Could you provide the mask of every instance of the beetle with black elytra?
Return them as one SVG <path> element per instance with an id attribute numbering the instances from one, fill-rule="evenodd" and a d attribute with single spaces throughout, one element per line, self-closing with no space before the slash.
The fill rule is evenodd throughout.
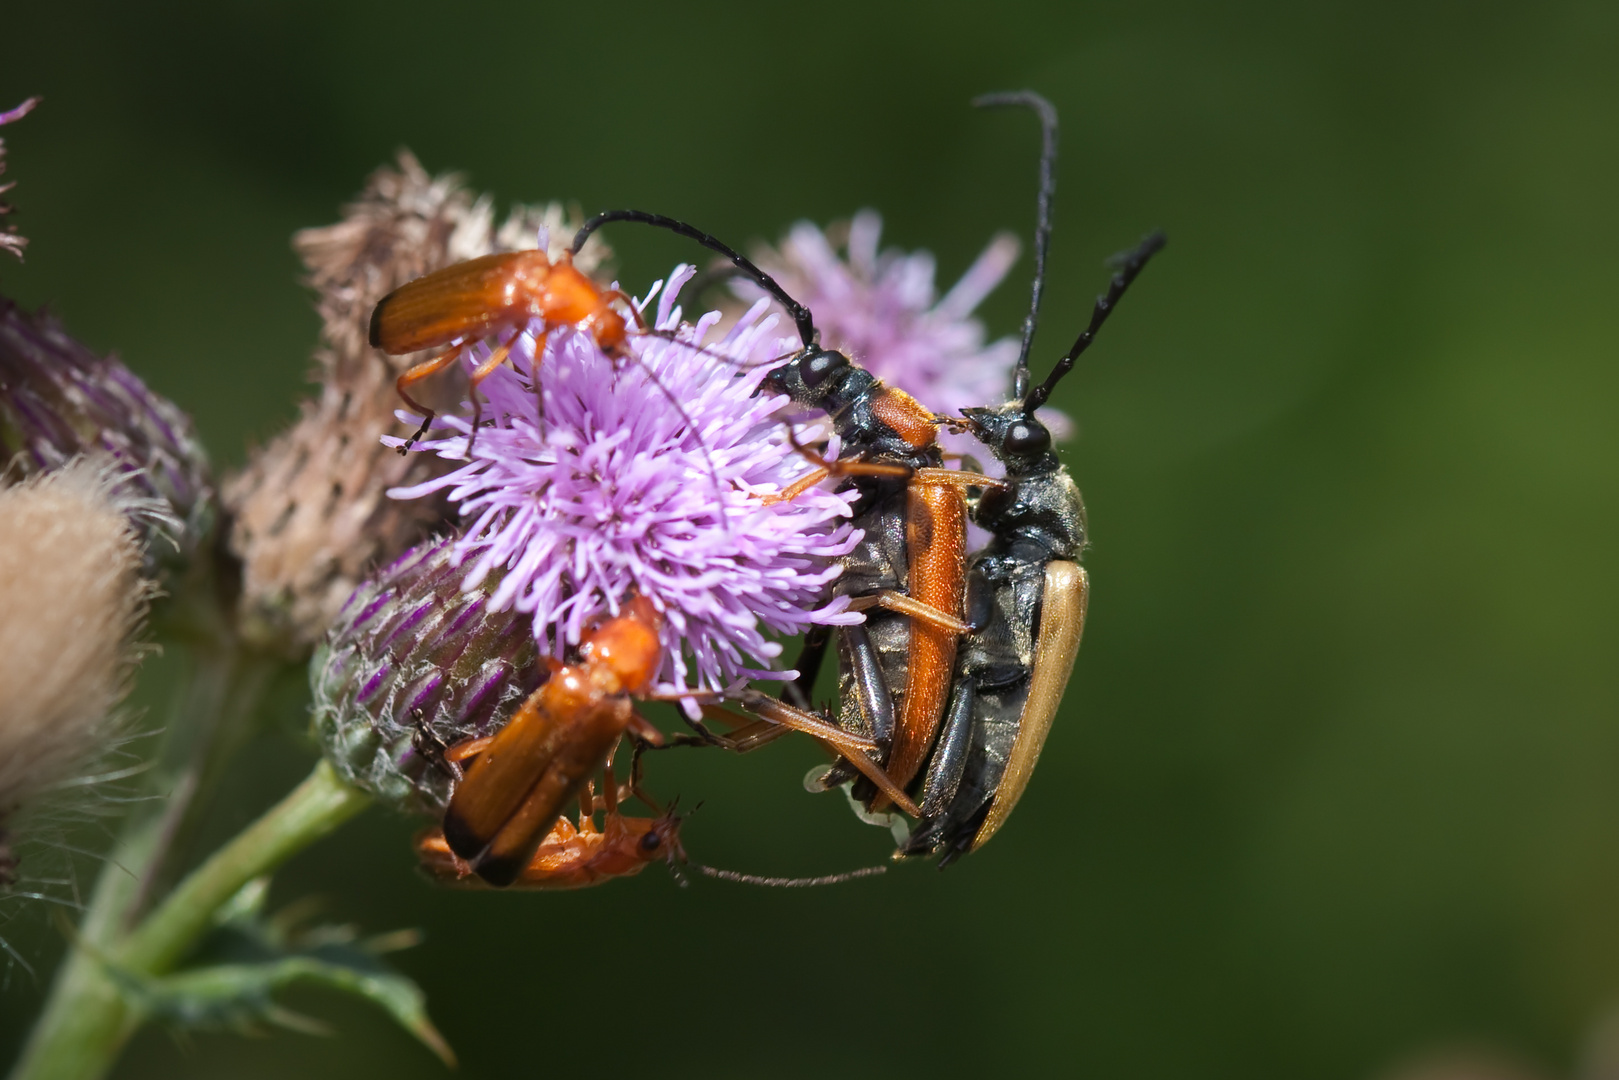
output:
<path id="1" fill-rule="evenodd" d="M 919 760 L 896 770 L 894 754 L 878 758 L 892 780 L 915 791 L 922 819 L 900 854 L 942 854 L 941 866 L 981 845 L 1000 828 L 1025 789 L 1073 667 L 1084 622 L 1089 580 L 1077 561 L 1085 542 L 1083 505 L 1077 487 L 1051 448 L 1051 437 L 1034 413 L 1090 344 L 1124 292 L 1165 240 L 1156 232 L 1122 257 L 1108 292 L 1098 300 L 1089 324 L 1043 384 L 1031 390 L 1028 359 L 1039 311 L 1051 224 L 1057 130 L 1055 109 L 1041 96 L 1025 92 L 983 96 L 974 104 L 1026 106 L 1040 115 L 1043 137 L 1032 297 L 1014 380 L 1014 400 L 999 408 L 967 409 L 961 421 L 1007 468 L 1003 481 L 943 468 L 935 440 L 940 420 L 836 351 L 817 346 L 812 315 L 766 274 L 721 242 L 687 224 L 641 211 L 611 211 L 589 221 L 575 240 L 576 251 L 592 230 L 609 221 L 634 221 L 675 231 L 719 252 L 783 304 L 796 320 L 804 347 L 763 384 L 787 395 L 797 404 L 823 409 L 856 461 L 820 468 L 795 488 L 841 473 L 860 491 L 856 520 L 868 539 L 846 558 L 836 591 L 911 616 L 897 619 L 875 611 L 867 627 L 841 628 L 839 725 L 884 747 L 888 731 L 908 733 Z M 919 512 L 910 497 L 921 474 L 936 472 L 944 485 L 974 484 L 973 520 L 993 534 L 964 575 L 956 533 L 937 537 L 933 513 Z M 966 638 L 957 651 L 957 627 L 938 618 L 943 603 L 907 612 L 931 586 L 965 584 Z M 785 697 L 804 710 L 827 640 L 825 631 L 811 633 Z M 948 634 L 955 665 L 914 664 L 918 638 Z M 751 691 L 742 703 L 755 713 L 788 708 Z M 859 780 L 855 795 L 870 809 L 882 809 L 882 795 Z M 853 777 L 840 762 L 820 782 L 829 788 Z M 906 723 L 907 710 L 924 719 Z"/>
<path id="2" fill-rule="evenodd" d="M 1109 260 L 1115 268 L 1108 290 L 1097 298 L 1089 323 L 1043 383 L 1031 389 L 1028 358 L 1038 318 L 1054 188 L 1055 112 L 1046 100 L 1028 92 L 995 96 L 995 103 L 1026 105 L 1041 114 L 1046 136 L 1038 214 L 1036 279 L 1010 402 L 996 408 L 964 409 L 963 424 L 1004 465 L 1004 486 L 985 490 L 972 501 L 972 521 L 993 535 L 987 546 L 972 555 L 967 577 L 967 620 L 972 627 L 960 650 L 944 732 L 930 757 L 919 800 L 924 817 L 897 855 L 939 854 L 941 867 L 988 841 L 1003 825 L 1026 788 L 1070 678 L 1084 626 L 1089 590 L 1088 574 L 1077 562 L 1086 542 L 1085 515 L 1079 489 L 1052 448 L 1051 434 L 1035 415 L 1060 380 L 1069 373 L 1145 265 L 1167 242 L 1161 231 L 1149 234 L 1133 249 Z"/>

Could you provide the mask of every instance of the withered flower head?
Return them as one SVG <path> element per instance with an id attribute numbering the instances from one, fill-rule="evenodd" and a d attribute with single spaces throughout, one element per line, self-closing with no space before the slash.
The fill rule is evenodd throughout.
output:
<path id="1" fill-rule="evenodd" d="M 397 555 L 445 520 L 443 499 L 399 503 L 383 496 L 389 487 L 419 483 L 442 473 L 448 466 L 427 455 L 401 456 L 377 442 L 380 435 L 397 430 L 395 377 L 427 354 L 391 357 L 369 347 L 367 331 L 374 304 L 396 287 L 445 265 L 497 251 L 531 248 L 542 224 L 564 244 L 580 221 L 558 204 L 515 208 L 497 230 L 489 197 L 474 198 L 454 176 L 430 177 L 411 155 L 402 152 L 395 167 L 378 170 L 338 224 L 299 232 L 293 242 L 308 269 L 323 325 L 314 374 L 320 388 L 293 426 L 253 455 L 249 465 L 225 485 L 225 501 L 234 518 L 229 544 L 243 564 L 242 630 L 256 643 L 299 656 L 320 639 L 369 566 Z M 588 272 L 600 263 L 607 249 L 594 243 L 581 252 L 575 263 Z M 455 393 L 454 379 L 443 379 L 445 393 Z"/>
<path id="2" fill-rule="evenodd" d="M 117 707 L 126 692 L 138 650 L 136 641 L 151 590 L 141 573 L 143 543 L 136 522 L 164 512 L 161 503 L 133 494 L 121 462 L 104 456 L 77 460 L 0 489 L 0 835 L 7 819 L 41 795 L 72 781 L 87 762 L 103 754 L 119 723 Z"/>
<path id="3" fill-rule="evenodd" d="M 26 238 L 18 235 L 15 226 L 3 222 L 13 207 L 0 200 L 0 250 L 8 251 L 20 259 L 28 242 Z M 22 118 L 38 105 L 41 99 L 37 97 L 31 97 L 12 109 L 0 111 L 0 127 Z M 4 174 L 6 165 L 4 140 L 0 138 L 0 175 Z M 14 182 L 0 183 L 0 195 L 14 187 Z"/>
<path id="4" fill-rule="evenodd" d="M 169 400 L 154 393 L 114 356 L 101 357 L 68 335 L 54 317 L 45 312 L 25 313 L 0 297 L 0 462 L 15 474 L 29 475 L 51 471 L 84 454 L 105 454 L 118 465 L 134 497 L 161 500 L 168 513 L 142 520 L 148 569 L 169 560 L 188 557 L 210 528 L 214 511 L 208 460 L 189 418 Z"/>
<path id="5" fill-rule="evenodd" d="M 375 574 L 348 600 L 310 666 L 314 701 L 312 727 L 329 760 L 348 781 L 398 808 L 441 812 L 450 792 L 451 772 L 442 762 L 442 750 L 460 740 L 496 731 L 543 679 L 528 619 L 511 610 L 493 611 L 489 594 L 499 579 L 488 579 L 482 588 L 464 591 L 453 538 L 426 540 Z"/>

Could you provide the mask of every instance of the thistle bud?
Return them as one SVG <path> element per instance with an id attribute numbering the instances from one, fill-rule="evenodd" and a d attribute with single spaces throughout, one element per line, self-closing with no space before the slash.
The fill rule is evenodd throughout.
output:
<path id="1" fill-rule="evenodd" d="M 425 541 L 370 577 L 350 598 L 311 661 L 313 731 L 329 761 L 347 781 L 397 808 L 438 813 L 447 803 L 454 773 L 444 760 L 443 751 L 457 742 L 496 731 L 544 679 L 528 618 L 513 611 L 492 612 L 489 592 L 496 582 L 470 591 L 462 589 L 463 570 L 453 561 L 454 537 Z"/>
<path id="2" fill-rule="evenodd" d="M 141 524 L 146 563 L 149 574 L 163 564 L 188 558 L 211 527 L 214 511 L 208 460 L 189 418 L 169 400 L 153 392 L 114 356 L 101 357 L 68 335 L 57 320 L 46 312 L 25 313 L 0 297 L 0 462 L 24 476 L 50 472 L 85 454 L 109 456 L 127 484 L 132 500 L 159 500 L 167 512 L 146 516 Z"/>
<path id="3" fill-rule="evenodd" d="M 369 567 L 397 555 L 444 523 L 446 504 L 441 498 L 401 504 L 384 496 L 389 487 L 417 484 L 443 474 L 450 465 L 427 455 L 400 456 L 377 439 L 401 428 L 393 413 L 403 405 L 395 390 L 396 377 L 426 354 L 392 358 L 368 346 L 368 326 L 375 303 L 396 287 L 445 265 L 497 251 L 531 247 L 541 225 L 550 227 L 552 254 L 559 254 L 579 222 L 556 203 L 539 209 L 518 206 L 497 230 L 488 197 L 474 199 L 454 176 L 430 177 L 410 154 L 401 154 L 397 167 L 378 170 L 339 224 L 298 233 L 293 242 L 308 269 L 324 328 L 315 358 L 319 395 L 304 404 L 298 423 L 255 454 L 246 468 L 227 483 L 224 498 L 234 517 L 229 544 L 244 566 L 241 628 L 250 641 L 298 656 L 319 640 Z M 588 271 L 600 262 L 606 249 L 588 245 L 575 263 Z M 438 381 L 453 406 L 463 385 L 448 377 Z"/>
<path id="4" fill-rule="evenodd" d="M 142 541 L 135 523 L 154 509 L 130 497 L 126 474 L 113 459 L 81 459 L 0 490 L 0 865 L 8 860 L 3 833 L 6 820 L 44 794 L 71 781 L 86 764 L 104 752 L 119 723 L 117 707 L 127 691 L 150 587 L 141 577 Z"/>

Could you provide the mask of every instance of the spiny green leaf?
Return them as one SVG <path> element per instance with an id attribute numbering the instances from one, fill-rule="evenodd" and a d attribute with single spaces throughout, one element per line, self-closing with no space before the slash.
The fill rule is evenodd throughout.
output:
<path id="1" fill-rule="evenodd" d="M 312 1034 L 330 1033 L 322 1021 L 289 1010 L 274 1001 L 273 993 L 294 983 L 315 984 L 351 994 L 378 1005 L 448 1065 L 455 1065 L 455 1054 L 427 1017 L 424 992 L 410 979 L 380 962 L 379 954 L 416 944 L 420 937 L 413 931 L 397 931 L 362 940 L 352 925 L 301 925 L 319 906 L 311 902 L 295 903 L 269 917 L 264 914 L 267 879 L 246 886 L 218 915 L 215 929 L 193 956 L 191 966 L 158 978 L 120 968 L 103 958 L 103 964 L 135 1010 L 181 1029 L 225 1029 L 252 1035 L 271 1025 Z"/>
<path id="2" fill-rule="evenodd" d="M 143 980 L 133 996 L 149 1015 L 189 1027 L 219 1027 L 248 1032 L 260 1021 L 307 1032 L 322 1032 L 324 1025 L 278 1006 L 272 999 L 272 992 L 298 982 L 329 987 L 366 999 L 378 1005 L 449 1065 L 455 1065 L 454 1053 L 426 1015 L 424 992 L 407 976 L 388 970 L 355 949 L 355 957 L 370 960 L 368 964 L 338 962 L 313 955 L 291 956 L 263 963 L 223 964 L 189 970 L 164 978 Z"/>

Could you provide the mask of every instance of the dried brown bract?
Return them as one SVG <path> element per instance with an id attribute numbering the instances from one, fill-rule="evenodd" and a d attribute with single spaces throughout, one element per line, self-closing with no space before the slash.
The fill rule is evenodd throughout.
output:
<path id="1" fill-rule="evenodd" d="M 390 487 L 415 484 L 445 471 L 450 464 L 428 455 L 401 456 L 378 441 L 381 435 L 408 431 L 396 419 L 396 376 L 424 355 L 390 357 L 368 346 L 369 319 L 376 302 L 396 287 L 448 264 L 494 252 L 533 247 L 538 227 L 549 226 L 551 253 L 560 254 L 580 222 L 578 213 L 560 206 L 516 207 L 497 229 L 489 197 L 474 198 L 454 175 L 431 177 L 409 153 L 401 152 L 396 166 L 378 170 L 338 224 L 297 233 L 293 243 L 307 266 L 323 324 L 315 374 L 321 388 L 294 426 L 254 454 L 248 466 L 226 484 L 225 501 L 234 518 L 229 546 L 243 563 L 242 631 L 252 642 L 296 656 L 304 655 L 323 634 L 368 568 L 401 553 L 444 520 L 444 503 L 436 500 L 396 501 L 385 496 Z M 587 271 L 601 264 L 606 249 L 587 246 L 576 262 Z M 443 380 L 452 406 L 464 390 L 465 378 Z"/>

